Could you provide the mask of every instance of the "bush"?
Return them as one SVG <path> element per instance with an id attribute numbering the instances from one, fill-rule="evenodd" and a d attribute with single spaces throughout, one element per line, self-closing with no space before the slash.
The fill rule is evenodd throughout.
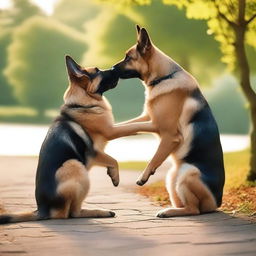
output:
<path id="1" fill-rule="evenodd" d="M 86 44 L 83 37 L 78 33 L 72 29 L 49 18 L 35 17 L 29 19 L 16 29 L 13 36 L 13 40 L 8 49 L 8 65 L 5 71 L 8 80 L 13 87 L 17 99 L 24 105 L 35 107 L 41 114 L 45 109 L 58 107 L 62 103 L 62 99 L 64 91 L 67 86 L 68 82 L 65 68 L 64 55 L 68 53 L 78 60 L 82 55 L 86 49 Z"/>

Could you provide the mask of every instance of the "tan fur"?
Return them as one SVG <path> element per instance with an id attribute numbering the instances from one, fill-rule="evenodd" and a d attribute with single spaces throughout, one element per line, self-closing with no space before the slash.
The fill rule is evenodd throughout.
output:
<path id="1" fill-rule="evenodd" d="M 59 195 L 65 199 L 65 206 L 61 209 L 56 209 L 51 211 L 51 218 L 68 218 L 69 216 L 76 217 L 80 215 L 82 203 L 88 193 L 89 189 L 89 182 L 88 171 L 82 163 L 76 160 L 68 160 L 60 167 L 56 173 L 56 179 L 58 183 L 57 192 Z"/>
<path id="2" fill-rule="evenodd" d="M 192 115 L 200 109 L 200 103 L 189 97 L 189 92 L 197 88 L 198 84 L 194 77 L 183 69 L 169 57 L 153 45 L 149 37 L 148 38 L 145 45 L 140 45 L 143 40 L 142 30 L 138 29 L 138 43 L 127 51 L 126 55 L 132 58 L 128 61 L 122 61 L 116 65 L 124 69 L 135 70 L 139 72 L 143 81 L 145 88 L 145 101 L 143 113 L 138 117 L 121 124 L 127 124 L 145 122 L 151 121 L 156 129 L 155 132 L 160 136 L 160 144 L 154 156 L 138 179 L 136 184 L 143 185 L 168 156 L 172 154 L 173 166 L 166 178 L 166 187 L 169 193 L 171 203 L 174 208 L 165 209 L 159 212 L 157 216 L 161 217 L 165 217 L 200 214 L 202 212 L 214 211 L 217 206 L 214 198 L 210 191 L 201 180 L 200 176 L 200 172 L 196 167 L 180 162 L 189 151 L 193 137 L 193 127 L 189 122 Z M 178 70 L 171 79 L 164 80 L 155 86 L 151 86 L 152 81 L 169 74 L 171 70 Z M 137 49 L 143 49 L 142 53 Z"/>

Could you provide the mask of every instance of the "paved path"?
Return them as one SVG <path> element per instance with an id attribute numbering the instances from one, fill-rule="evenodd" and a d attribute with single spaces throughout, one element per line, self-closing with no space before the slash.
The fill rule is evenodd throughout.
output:
<path id="1" fill-rule="evenodd" d="M 0 256 L 15 255 L 47 256 L 56 255 L 67 256 L 72 255 L 95 256 L 131 256 L 171 255 L 173 256 L 194 255 L 198 256 L 203 255 L 256 255 L 256 225 L 243 220 L 233 218 L 223 213 L 216 213 L 199 216 L 167 219 L 160 219 L 153 217 L 160 207 L 154 205 L 145 198 L 133 193 L 134 185 L 138 172 L 121 172 L 121 183 L 119 188 L 113 188 L 104 168 L 96 168 L 91 171 L 92 188 L 86 204 L 89 208 L 101 207 L 114 210 L 117 214 L 117 218 L 99 219 L 83 219 L 53 220 L 37 222 L 30 222 L 0 226 Z M 34 177 L 37 159 L 33 158 L 22 158 L 0 157 L 0 200 L 9 211 L 26 211 L 35 209 L 34 192 Z"/>

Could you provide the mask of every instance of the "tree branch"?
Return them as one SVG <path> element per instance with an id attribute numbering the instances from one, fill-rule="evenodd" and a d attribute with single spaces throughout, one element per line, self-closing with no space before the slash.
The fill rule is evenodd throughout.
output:
<path id="1" fill-rule="evenodd" d="M 218 12 L 218 15 L 227 22 L 230 26 L 234 28 L 235 27 L 238 25 L 234 22 L 230 20 L 221 12 L 218 4 L 217 4 L 216 0 L 213 0 L 213 2 Z"/>
<path id="2" fill-rule="evenodd" d="M 256 12 L 253 16 L 246 21 L 246 24 L 248 24 L 253 21 L 256 17 Z"/>

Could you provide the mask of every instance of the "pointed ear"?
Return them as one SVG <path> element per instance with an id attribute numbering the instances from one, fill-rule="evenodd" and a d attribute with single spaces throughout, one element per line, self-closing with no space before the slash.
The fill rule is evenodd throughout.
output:
<path id="1" fill-rule="evenodd" d="M 139 35 L 141 29 L 139 25 L 138 24 L 136 25 L 137 35 Z"/>
<path id="2" fill-rule="evenodd" d="M 147 52 L 151 49 L 152 45 L 150 38 L 148 34 L 148 33 L 145 28 L 141 28 L 138 37 L 137 45 L 138 49 L 139 50 L 141 54 L 146 54 L 146 52 Z"/>
<path id="3" fill-rule="evenodd" d="M 81 66 L 74 61 L 69 55 L 66 55 L 65 58 L 66 61 L 66 65 L 68 73 L 70 79 L 75 78 L 80 78 L 87 77 L 89 78 L 85 72 L 85 71 L 82 70 Z"/>

